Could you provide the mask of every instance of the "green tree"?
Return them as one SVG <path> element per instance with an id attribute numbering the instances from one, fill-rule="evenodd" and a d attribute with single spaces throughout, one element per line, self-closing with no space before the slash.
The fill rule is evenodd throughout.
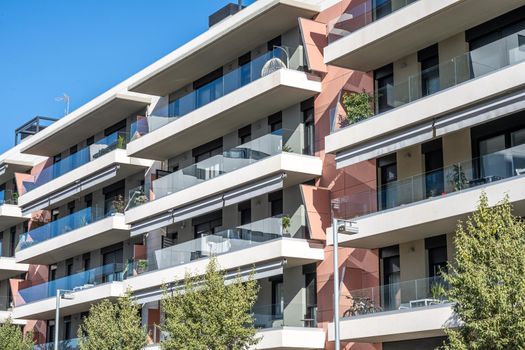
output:
<path id="1" fill-rule="evenodd" d="M 373 106 L 373 102 L 374 98 L 371 94 L 365 91 L 360 92 L 345 92 L 342 98 L 342 103 L 344 108 L 346 112 L 346 119 L 341 120 L 341 124 L 351 124 L 356 123 L 362 120 L 366 119 L 374 114 Z"/>
<path id="2" fill-rule="evenodd" d="M 255 345 L 259 342 L 250 312 L 257 299 L 258 285 L 252 275 L 248 280 L 243 282 L 238 274 L 234 282 L 226 285 L 224 271 L 220 270 L 215 259 L 210 259 L 205 275 L 195 276 L 187 274 L 182 286 L 171 294 L 165 287 L 162 302 L 162 308 L 165 313 L 165 323 L 161 328 L 167 336 L 161 344 L 163 350 L 239 350 L 248 349 L 251 345 Z"/>
<path id="3" fill-rule="evenodd" d="M 115 304 L 106 299 L 100 303 L 92 306 L 90 310 L 89 316 L 85 317 L 81 326 L 78 331 L 78 336 L 80 339 L 80 350 L 140 350 L 147 344 L 147 335 L 145 330 L 141 325 L 141 320 L 138 306 L 132 299 L 129 290 L 124 296 L 120 297 Z"/>
<path id="4" fill-rule="evenodd" d="M 13 324 L 10 318 L 0 325 L 0 349 L 7 350 L 33 350 L 34 344 L 32 331 L 24 335 L 22 329 L 18 326 Z"/>
<path id="5" fill-rule="evenodd" d="M 478 208 L 465 223 L 459 225 L 455 236 L 456 256 L 447 273 L 443 274 L 445 281 L 451 286 L 447 296 L 449 300 L 455 302 L 454 309 L 456 316 L 461 322 L 459 327 L 445 329 L 450 341 L 442 348 L 446 350 L 507 349 L 525 349 L 525 222 L 520 218 L 513 216 L 512 207 L 507 198 L 493 207 L 489 207 L 487 196 L 482 194 Z"/>

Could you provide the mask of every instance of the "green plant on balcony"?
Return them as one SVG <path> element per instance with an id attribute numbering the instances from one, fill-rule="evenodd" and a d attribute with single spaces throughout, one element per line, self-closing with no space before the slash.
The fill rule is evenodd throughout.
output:
<path id="1" fill-rule="evenodd" d="M 464 189 L 467 187 L 468 181 L 463 169 L 462 165 L 460 163 L 452 165 L 452 172 L 448 175 L 449 181 L 453 187 L 454 191 L 459 191 Z"/>
<path id="2" fill-rule="evenodd" d="M 289 235 L 289 229 L 291 225 L 291 218 L 288 216 L 286 215 L 282 217 L 281 220 L 282 229 L 284 234 Z"/>
<path id="3" fill-rule="evenodd" d="M 447 292 L 444 284 L 439 282 L 434 282 L 436 283 L 432 283 L 430 290 L 433 299 L 437 300 L 442 301 L 446 299 L 446 294 Z"/>
<path id="4" fill-rule="evenodd" d="M 141 259 L 136 261 L 136 269 L 138 274 L 140 274 L 146 272 L 148 268 L 148 261 L 145 259 Z"/>
<path id="5" fill-rule="evenodd" d="M 123 135 L 118 135 L 117 140 L 117 146 L 115 146 L 119 149 L 124 149 L 126 144 L 125 141 L 125 139 Z"/>
<path id="6" fill-rule="evenodd" d="M 112 202 L 113 210 L 114 213 L 124 213 L 125 205 L 125 203 L 122 195 L 118 195 Z"/>
<path id="7" fill-rule="evenodd" d="M 18 192 L 14 192 L 12 196 L 13 204 L 16 204 L 14 205 L 18 204 L 19 193 Z"/>
<path id="8" fill-rule="evenodd" d="M 342 99 L 342 104 L 346 113 L 346 114 L 340 122 L 344 127 L 344 124 L 353 124 L 366 119 L 374 114 L 373 103 L 374 99 L 373 95 L 365 91 L 360 92 L 344 92 Z"/>
<path id="9" fill-rule="evenodd" d="M 140 193 L 142 194 L 137 195 L 134 200 L 134 205 L 137 206 L 144 204 L 150 201 L 147 195 L 143 192 Z"/>

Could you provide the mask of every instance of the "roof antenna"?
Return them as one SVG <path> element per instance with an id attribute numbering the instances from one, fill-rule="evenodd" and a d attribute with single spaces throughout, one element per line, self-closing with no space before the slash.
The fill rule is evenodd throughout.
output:
<path id="1" fill-rule="evenodd" d="M 61 101 L 65 103 L 65 106 L 64 115 L 68 115 L 69 114 L 70 100 L 70 96 L 69 96 L 65 93 L 62 94 L 64 95 L 57 97 L 55 97 L 55 101 L 59 102 Z M 243 0 L 238 0 L 241 1 Z"/>

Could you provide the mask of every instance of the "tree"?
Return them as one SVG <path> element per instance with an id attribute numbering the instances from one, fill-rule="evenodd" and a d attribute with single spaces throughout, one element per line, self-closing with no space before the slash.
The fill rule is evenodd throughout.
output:
<path id="1" fill-rule="evenodd" d="M 33 350 L 34 346 L 33 336 L 32 332 L 26 333 L 24 336 L 22 329 L 18 326 L 13 324 L 11 319 L 9 317 L 4 323 L 0 325 L 0 349 L 11 350 Z"/>
<path id="2" fill-rule="evenodd" d="M 344 108 L 346 112 L 346 115 L 344 119 L 339 122 L 345 124 L 353 124 L 366 119 L 374 114 L 373 103 L 374 99 L 373 95 L 365 91 L 360 92 L 346 92 L 343 94 L 342 103 Z"/>
<path id="3" fill-rule="evenodd" d="M 171 293 L 165 287 L 162 302 L 162 308 L 165 313 L 165 323 L 161 328 L 167 336 L 161 344 L 163 350 L 243 350 L 257 344 L 259 340 L 256 335 L 253 317 L 249 314 L 257 299 L 258 285 L 252 276 L 244 283 L 238 275 L 233 283 L 225 284 L 225 276 L 224 271 L 220 271 L 215 259 L 211 259 L 203 276 L 194 276 L 187 274 L 182 285 Z"/>
<path id="4" fill-rule="evenodd" d="M 90 310 L 89 316 L 85 317 L 81 326 L 78 331 L 78 337 L 81 338 L 79 345 L 81 350 L 140 350 L 147 344 L 147 335 L 145 330 L 141 325 L 141 320 L 139 312 L 139 308 L 132 299 L 130 291 L 118 299 L 117 304 L 105 299 L 100 303 L 92 306 Z"/>
<path id="5" fill-rule="evenodd" d="M 444 280 L 451 286 L 446 298 L 456 303 L 453 307 L 456 316 L 460 321 L 460 327 L 445 329 L 450 341 L 442 348 L 447 350 L 488 349 L 525 349 L 525 221 L 512 215 L 512 207 L 507 198 L 493 207 L 489 207 L 487 196 L 482 194 L 478 208 L 467 220 L 465 224 L 459 224 L 455 236 L 456 256 L 454 262 L 449 265 L 449 271 L 443 274 Z"/>

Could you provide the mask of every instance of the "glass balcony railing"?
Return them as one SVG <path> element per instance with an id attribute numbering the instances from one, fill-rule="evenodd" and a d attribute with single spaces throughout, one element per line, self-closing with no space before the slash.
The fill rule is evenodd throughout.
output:
<path id="1" fill-rule="evenodd" d="M 329 43 L 334 42 L 390 14 L 403 8 L 412 3 L 418 0 L 366 0 L 363 2 L 359 2 L 356 6 L 355 2 L 340 2 L 338 6 L 344 7 L 340 9 L 341 15 L 337 18 L 328 23 L 328 27 L 329 33 L 328 37 Z"/>
<path id="2" fill-rule="evenodd" d="M 188 241 L 155 251 L 153 256 L 147 259 L 134 261 L 129 264 L 126 272 L 128 276 L 131 276 L 153 271 L 165 269 L 189 263 L 196 260 L 208 258 L 245 249 L 265 243 L 269 241 L 278 239 L 282 237 L 282 222 L 280 217 L 272 217 L 234 228 L 224 230 L 200 237 L 196 239 Z"/>
<path id="3" fill-rule="evenodd" d="M 256 305 L 252 308 L 252 316 L 254 320 L 254 326 L 261 329 L 280 328 L 287 326 L 292 327 L 317 327 L 317 306 L 312 306 L 308 307 L 304 304 L 298 303 L 290 303 L 286 304 L 283 302 L 278 304 Z"/>
<path id="4" fill-rule="evenodd" d="M 16 296 L 17 300 L 16 305 L 20 305 L 35 302 L 56 296 L 57 289 L 64 290 L 69 290 L 73 292 L 77 292 L 94 287 L 100 284 L 123 280 L 125 264 L 108 264 L 103 266 L 80 272 L 51 281 L 43 283 L 19 290 Z"/>
<path id="5" fill-rule="evenodd" d="M 80 339 L 81 338 L 73 338 L 75 339 L 63 340 L 59 341 L 58 344 L 58 349 L 61 350 L 76 350 L 80 349 L 79 343 Z M 34 350 L 52 350 L 56 349 L 54 347 L 55 343 L 54 342 L 50 342 L 48 343 L 36 345 L 34 346 Z"/>
<path id="6" fill-rule="evenodd" d="M 132 124 L 131 129 L 131 140 L 153 131 L 230 93 L 277 70 L 282 69 L 290 68 L 289 59 L 291 52 L 290 48 L 278 46 L 271 51 L 261 55 L 249 62 L 225 74 L 219 78 L 201 87 L 170 102 L 168 109 L 164 115 L 151 115 L 146 118 L 139 119 Z"/>
<path id="7" fill-rule="evenodd" d="M 334 215 L 339 219 L 350 219 L 375 212 L 394 208 L 432 198 L 439 198 L 463 190 L 490 184 L 494 182 L 518 176 L 525 174 L 525 144 L 524 144 L 466 161 L 461 162 L 436 170 L 389 183 L 379 187 L 377 190 L 373 189 L 348 195 L 343 197 L 333 199 Z"/>
<path id="8" fill-rule="evenodd" d="M 373 97 L 375 112 L 379 115 L 383 113 L 460 84 L 486 75 L 509 66 L 525 61 L 525 44 L 523 44 L 525 36 L 525 30 L 498 40 L 474 50 L 453 58 L 438 65 L 427 69 L 400 82 L 378 89 Z M 331 129 L 333 133 L 354 123 L 343 113 L 338 113 L 338 108 L 332 108 L 331 113 Z M 359 122 L 368 118 L 359 118 Z"/>
<path id="9" fill-rule="evenodd" d="M 86 226 L 103 219 L 116 213 L 111 210 L 107 210 L 103 207 L 94 206 L 85 208 L 74 213 L 43 225 L 27 232 L 20 236 L 19 242 L 16 248 L 16 252 L 33 246 L 40 243 L 75 230 Z"/>
<path id="10" fill-rule="evenodd" d="M 440 276 L 427 278 L 407 281 L 356 290 L 352 290 L 341 296 L 341 307 L 342 317 L 352 317 L 398 310 L 410 310 L 437 305 L 441 305 L 450 303 L 446 296 L 449 287 Z"/>
<path id="11" fill-rule="evenodd" d="M 9 204 L 16 205 L 18 202 L 18 192 L 10 190 L 1 190 L 0 193 L 0 205 Z"/>
<path id="12" fill-rule="evenodd" d="M 53 180 L 73 170 L 98 158 L 116 149 L 125 149 L 128 138 L 126 132 L 116 132 L 104 138 L 53 164 L 46 167 L 38 174 L 23 182 L 26 193 Z"/>
<path id="13" fill-rule="evenodd" d="M 152 199 L 158 199 L 206 181 L 249 165 L 263 159 L 281 153 L 289 148 L 283 145 L 283 130 L 279 130 L 223 152 L 220 154 L 194 164 L 153 181 L 151 194 L 147 194 L 143 189 L 138 188 L 134 189 L 129 192 L 128 209 L 146 203 Z"/>

